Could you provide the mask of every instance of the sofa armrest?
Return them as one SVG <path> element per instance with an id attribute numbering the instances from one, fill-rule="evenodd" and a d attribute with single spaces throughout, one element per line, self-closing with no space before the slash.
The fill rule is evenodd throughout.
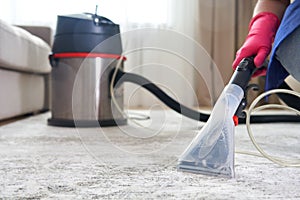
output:
<path id="1" fill-rule="evenodd" d="M 52 29 L 50 27 L 44 26 L 29 26 L 19 25 L 17 26 L 26 30 L 32 34 L 36 36 L 37 36 L 42 39 L 48 44 L 50 45 L 48 46 L 52 46 Z"/>
<path id="2" fill-rule="evenodd" d="M 38 37 L 45 41 L 51 48 L 52 44 L 52 39 L 53 41 L 52 34 L 52 30 L 50 27 L 44 26 L 36 26 L 20 25 L 16 25 L 16 26 L 21 28 Z M 43 111 L 46 111 L 50 109 L 50 101 L 51 97 L 50 86 L 50 74 L 46 74 L 44 75 L 43 75 L 45 82 L 45 94 Z"/>

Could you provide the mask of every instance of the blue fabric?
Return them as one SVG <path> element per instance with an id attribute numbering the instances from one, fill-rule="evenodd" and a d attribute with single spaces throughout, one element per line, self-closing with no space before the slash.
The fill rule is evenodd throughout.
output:
<path id="1" fill-rule="evenodd" d="M 276 58 L 275 53 L 278 48 L 283 40 L 289 36 L 296 28 L 300 26 L 300 0 L 296 0 L 291 4 L 290 4 L 286 10 L 283 18 L 280 25 L 275 37 L 274 43 L 270 58 L 266 80 L 266 90 L 277 88 L 284 80 L 289 74 L 279 61 Z"/>

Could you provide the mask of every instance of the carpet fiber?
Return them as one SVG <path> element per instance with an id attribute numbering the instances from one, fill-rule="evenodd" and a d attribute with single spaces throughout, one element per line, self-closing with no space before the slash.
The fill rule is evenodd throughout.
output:
<path id="1" fill-rule="evenodd" d="M 220 178 L 180 172 L 176 170 L 177 159 L 195 136 L 204 123 L 186 119 L 171 111 L 165 112 L 155 111 L 150 113 L 151 120 L 138 122 L 150 128 L 142 128 L 131 122 L 127 126 L 102 128 L 68 128 L 47 126 L 46 120 L 50 117 L 50 113 L 41 114 L 0 127 L 0 199 L 300 199 L 300 168 L 281 167 L 264 158 L 236 153 L 235 158 L 235 167 L 236 177 L 232 179 Z M 254 124 L 252 128 L 256 139 L 269 154 L 293 159 L 300 159 L 300 124 L 286 123 L 287 124 Z M 238 125 L 235 130 L 237 151 L 257 152 L 250 141 L 244 125 Z"/>

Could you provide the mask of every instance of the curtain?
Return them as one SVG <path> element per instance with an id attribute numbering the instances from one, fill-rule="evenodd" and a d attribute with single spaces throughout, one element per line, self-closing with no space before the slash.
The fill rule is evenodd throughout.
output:
<path id="1" fill-rule="evenodd" d="M 212 81 L 211 84 L 203 84 L 203 76 L 201 77 L 197 76 L 196 81 L 197 84 L 195 88 L 197 92 L 198 101 L 200 106 L 206 106 L 213 105 L 217 99 L 224 86 L 229 80 L 233 72 L 231 66 L 236 52 L 243 43 L 248 32 L 248 25 L 252 15 L 256 0 L 243 1 L 235 0 L 209 0 L 211 1 L 199 0 L 199 19 L 197 33 L 195 36 L 196 40 L 209 52 L 215 67 L 211 67 L 211 77 Z M 210 88 L 210 92 L 207 92 L 207 88 Z M 219 82 L 220 78 L 223 82 Z M 216 73 L 220 71 L 220 74 Z"/>
<path id="2" fill-rule="evenodd" d="M 199 21 L 198 16 L 198 0 L 192 0 L 188 1 L 180 0 L 167 1 L 167 5 L 160 11 L 166 14 L 163 22 L 159 24 L 143 23 L 137 24 L 128 22 L 125 27 L 133 33 L 132 37 L 125 42 L 124 49 L 128 48 L 129 50 L 141 47 L 140 50 L 126 56 L 128 57 L 125 66 L 126 71 L 137 73 L 146 77 L 160 86 L 165 92 L 178 101 L 189 107 L 197 106 L 198 102 L 195 87 L 195 66 L 193 66 L 196 57 L 194 46 L 200 45 L 194 40 Z M 162 106 L 158 100 L 146 91 L 135 85 L 127 84 L 125 88 L 125 105 L 129 105 L 135 107 L 148 107 Z M 155 4 L 156 9 L 151 10 L 152 15 L 160 14 L 157 10 L 161 5 L 160 1 Z"/>
<path id="3" fill-rule="evenodd" d="M 167 56 L 158 52 L 156 56 L 154 52 L 149 55 L 148 59 L 154 61 L 155 55 L 159 62 L 169 66 L 173 69 L 177 69 L 176 73 L 171 73 L 172 71 L 158 67 L 152 70 L 149 66 L 142 67 L 138 73 L 148 76 L 165 86 L 174 93 L 178 100 L 188 106 L 205 107 L 211 107 L 216 101 L 221 92 L 233 73 L 231 66 L 237 50 L 243 43 L 248 31 L 248 25 L 252 15 L 256 0 L 245 1 L 233 0 L 191 0 L 187 1 L 181 0 L 174 0 L 168 3 L 168 12 L 167 28 L 177 33 L 171 34 L 169 40 L 161 41 L 166 43 L 171 41 L 178 44 L 185 52 L 181 53 L 189 58 L 190 63 L 185 62 L 181 59 Z M 136 97 L 131 105 L 142 106 L 151 106 L 154 102 L 144 92 Z M 131 66 L 130 61 L 127 70 L 132 66 L 142 65 L 148 62 L 146 53 L 142 53 L 133 59 L 136 63 Z M 136 39 L 141 43 L 145 42 L 145 36 L 139 35 Z M 191 40 L 188 41 L 183 40 L 182 34 Z M 127 92 L 127 101 L 132 93 Z M 250 99 L 257 95 L 250 93 Z M 258 84 L 258 79 L 253 81 Z M 175 76 L 180 73 L 181 77 Z M 194 45 L 193 41 L 198 45 Z"/>

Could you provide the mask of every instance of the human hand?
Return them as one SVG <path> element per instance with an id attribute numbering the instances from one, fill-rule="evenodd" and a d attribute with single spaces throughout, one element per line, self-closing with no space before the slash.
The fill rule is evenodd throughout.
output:
<path id="1" fill-rule="evenodd" d="M 247 57 L 254 56 L 254 63 L 256 67 L 260 67 L 264 62 L 266 58 L 269 54 L 271 50 L 275 35 L 280 23 L 279 19 L 275 14 L 267 12 L 262 12 L 255 16 L 251 21 L 249 25 L 249 32 L 244 43 L 241 48 L 237 51 L 235 59 L 232 66 L 234 70 L 236 68 L 243 58 Z M 260 76 L 266 74 L 266 68 L 261 68 L 255 72 L 253 76 Z"/>

